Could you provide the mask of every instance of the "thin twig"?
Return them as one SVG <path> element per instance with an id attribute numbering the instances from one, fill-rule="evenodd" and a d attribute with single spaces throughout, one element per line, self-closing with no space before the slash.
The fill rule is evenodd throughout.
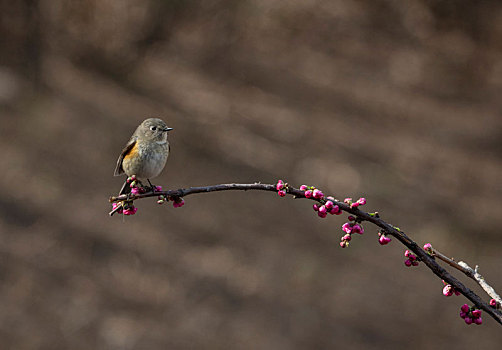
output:
<path id="1" fill-rule="evenodd" d="M 500 306 L 502 303 L 502 298 L 495 292 L 494 288 L 489 285 L 484 278 L 478 271 L 478 266 L 476 265 L 475 269 L 473 269 L 466 263 L 462 261 L 458 262 L 458 264 L 472 275 L 472 278 L 477 281 L 477 282 L 485 291 L 488 295 L 497 301 Z"/>
<path id="2" fill-rule="evenodd" d="M 432 248 L 433 256 L 434 256 L 447 263 L 451 266 L 457 269 L 465 274 L 470 278 L 474 278 L 474 273 L 470 271 L 473 269 L 469 270 L 462 266 L 451 258 L 448 257 L 443 254 L 436 249 Z"/>

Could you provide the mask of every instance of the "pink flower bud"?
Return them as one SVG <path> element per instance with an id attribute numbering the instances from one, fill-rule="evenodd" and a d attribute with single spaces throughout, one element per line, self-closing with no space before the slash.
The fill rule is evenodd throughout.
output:
<path id="1" fill-rule="evenodd" d="M 454 294 L 457 296 L 459 296 L 461 294 L 457 289 L 453 289 Z"/>
<path id="2" fill-rule="evenodd" d="M 129 178 L 131 178 L 131 181 L 136 181 L 137 179 L 136 175 L 133 175 Z"/>
<path id="3" fill-rule="evenodd" d="M 330 214 L 334 215 L 332 214 L 340 215 L 342 213 L 338 205 L 334 205 L 334 207 L 330 210 Z"/>
<path id="4" fill-rule="evenodd" d="M 346 248 L 348 246 L 348 242 L 347 241 L 344 241 L 340 242 L 340 246 L 343 248 Z"/>
<path id="5" fill-rule="evenodd" d="M 178 199 L 174 201 L 173 202 L 173 207 L 176 208 L 182 207 L 185 203 L 183 199 L 181 198 Z"/>
<path id="6" fill-rule="evenodd" d="M 351 235 L 349 234 L 345 234 L 341 239 L 345 241 L 350 241 L 351 239 Z"/>
<path id="7" fill-rule="evenodd" d="M 482 323 L 483 322 L 481 317 L 477 317 L 479 318 L 476 318 L 473 320 L 476 325 L 481 325 Z"/>
<path id="8" fill-rule="evenodd" d="M 355 221 L 355 217 L 353 216 L 348 216 L 348 220 L 351 221 Z"/>
<path id="9" fill-rule="evenodd" d="M 157 205 L 158 204 L 160 205 L 164 203 L 164 200 L 160 199 L 157 201 Z"/>
<path id="10" fill-rule="evenodd" d="M 326 199 L 330 201 L 335 201 L 334 197 L 330 196 L 327 196 Z"/>
<path id="11" fill-rule="evenodd" d="M 411 261 L 411 262 L 413 266 L 418 266 L 419 264 L 419 262 L 414 260 Z"/>
<path id="12" fill-rule="evenodd" d="M 140 192 L 140 188 L 136 187 L 132 187 L 134 188 L 131 188 L 131 194 L 135 195 L 139 195 L 141 191 Z"/>
<path id="13" fill-rule="evenodd" d="M 313 210 L 317 212 L 319 209 L 319 205 L 317 204 L 313 204 Z"/>
<path id="14" fill-rule="evenodd" d="M 468 314 L 462 311 L 460 313 L 460 317 L 463 318 L 467 317 Z"/>
<path id="15" fill-rule="evenodd" d="M 352 226 L 351 224 L 347 222 L 342 225 L 342 230 L 345 232 L 350 234 L 352 231 Z"/>
<path id="16" fill-rule="evenodd" d="M 158 192 L 162 191 L 162 186 L 155 186 L 155 191 Z"/>
<path id="17" fill-rule="evenodd" d="M 279 190 L 278 193 L 279 196 L 282 197 L 286 196 L 286 191 L 284 190 Z"/>
<path id="18" fill-rule="evenodd" d="M 363 196 L 361 199 L 360 197 L 357 201 L 357 203 L 361 204 L 359 205 L 364 205 L 366 204 L 366 200 Z"/>
<path id="19" fill-rule="evenodd" d="M 351 203 L 350 206 L 352 208 L 357 208 L 360 204 L 357 202 L 353 202 L 355 203 Z"/>
<path id="20" fill-rule="evenodd" d="M 406 257 L 410 257 L 410 255 L 412 255 L 411 251 L 407 250 L 405 250 L 404 256 Z"/>
<path id="21" fill-rule="evenodd" d="M 319 199 L 323 198 L 324 196 L 324 195 L 320 190 L 316 189 L 314 189 L 312 195 L 314 198 Z"/>
<path id="22" fill-rule="evenodd" d="M 363 234 L 364 232 L 364 228 L 360 225 L 359 224 L 355 224 L 354 226 L 353 224 L 352 231 L 354 233 Z"/>
<path id="23" fill-rule="evenodd" d="M 481 317 L 482 311 L 478 309 L 476 309 L 472 311 L 472 315 L 474 319 L 475 318 Z"/>
<path id="24" fill-rule="evenodd" d="M 318 216 L 322 218 L 326 218 L 327 214 L 326 212 L 322 213 L 319 209 L 318 214 Z"/>
<path id="25" fill-rule="evenodd" d="M 465 313 L 468 313 L 470 310 L 470 308 L 468 304 L 463 304 L 461 307 L 461 311 Z"/>
<path id="26" fill-rule="evenodd" d="M 299 189 L 302 191 L 305 191 L 309 188 L 305 185 L 301 185 Z"/>
<path id="27" fill-rule="evenodd" d="M 327 201 L 325 204 L 326 209 L 331 210 L 334 206 L 333 202 L 331 201 Z"/>
<path id="28" fill-rule="evenodd" d="M 381 235 L 379 239 L 379 243 L 382 245 L 385 245 L 389 243 L 392 239 L 384 235 Z"/>
<path id="29" fill-rule="evenodd" d="M 429 243 L 428 243 L 424 245 L 423 248 L 424 250 L 428 251 L 432 250 L 432 245 Z"/>
<path id="30" fill-rule="evenodd" d="M 489 303 L 491 305 L 489 306 L 496 307 L 497 305 L 497 301 L 495 299 L 491 299 Z"/>
<path id="31" fill-rule="evenodd" d="M 472 324 L 473 321 L 472 318 L 469 317 L 465 317 L 464 319 L 465 323 L 469 325 Z"/>
<path id="32" fill-rule="evenodd" d="M 319 213 L 327 214 L 327 210 L 325 205 L 321 205 L 319 208 Z"/>
<path id="33" fill-rule="evenodd" d="M 412 262 L 408 259 L 404 261 L 404 264 L 408 267 L 410 267 L 412 264 Z"/>
<path id="34" fill-rule="evenodd" d="M 344 203 L 349 204 L 352 202 L 352 198 L 347 197 L 347 198 L 344 199 Z"/>
<path id="35" fill-rule="evenodd" d="M 279 180 L 276 186 L 276 188 L 278 191 L 284 188 L 284 182 L 281 180 Z"/>
<path id="36" fill-rule="evenodd" d="M 443 289 L 443 295 L 447 296 L 451 296 L 453 294 L 452 287 L 452 286 L 448 284 L 449 285 L 446 285 Z"/>
<path id="37" fill-rule="evenodd" d="M 137 211 L 138 209 L 137 208 L 133 206 L 134 207 L 127 208 L 129 209 L 124 209 L 123 212 L 124 215 L 134 215 Z"/>
<path id="38" fill-rule="evenodd" d="M 313 194 L 311 190 L 306 190 L 304 194 L 306 198 L 311 198 Z"/>

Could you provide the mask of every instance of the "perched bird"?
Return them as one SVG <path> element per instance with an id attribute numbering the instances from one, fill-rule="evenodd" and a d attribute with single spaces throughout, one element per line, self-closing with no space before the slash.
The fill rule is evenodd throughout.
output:
<path id="1" fill-rule="evenodd" d="M 114 176 L 118 176 L 125 173 L 128 176 L 136 175 L 138 179 L 146 179 L 154 191 L 154 188 L 150 182 L 150 179 L 157 177 L 161 172 L 165 166 L 170 150 L 169 143 L 167 139 L 168 133 L 172 128 L 168 127 L 164 121 L 158 118 L 150 118 L 145 120 L 139 125 L 122 151 L 118 159 L 115 170 Z M 126 181 L 120 190 L 119 195 L 130 193 L 130 187 Z"/>

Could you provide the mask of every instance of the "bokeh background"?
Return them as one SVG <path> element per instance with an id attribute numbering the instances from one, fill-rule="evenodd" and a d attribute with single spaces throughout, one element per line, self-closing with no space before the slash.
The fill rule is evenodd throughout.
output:
<path id="1" fill-rule="evenodd" d="M 0 2 L 0 332 L 1 349 L 400 349 L 411 347 L 500 349 L 502 338 L 501 326 L 485 315 L 483 326 L 466 326 L 458 316 L 464 297 L 443 297 L 441 282 L 426 267 L 404 268 L 403 246 L 394 242 L 384 248 L 377 243 L 376 229 L 366 224 L 366 235 L 356 237 L 348 250 L 338 248 L 343 217 L 317 218 L 308 202 L 259 192 L 227 192 L 187 197 L 183 209 L 156 205 L 154 200 L 138 201 L 139 212 L 134 217 L 109 216 L 108 196 L 117 193 L 124 179 L 112 177 L 117 157 L 133 130 L 146 117 L 161 116 L 171 127 L 172 154 L 162 175 L 154 182 L 169 189 L 232 182 L 274 182 L 280 177 L 295 185 L 312 184 L 339 198 L 366 196 L 366 210 L 378 210 L 384 219 L 400 227 L 420 244 L 429 242 L 448 255 L 479 266 L 490 284 L 502 292 L 501 258 L 502 194 L 502 3 L 498 1 L 381 0 L 111 1 L 22 0 Z M 485 298 L 489 298 L 465 277 L 455 274 Z"/>

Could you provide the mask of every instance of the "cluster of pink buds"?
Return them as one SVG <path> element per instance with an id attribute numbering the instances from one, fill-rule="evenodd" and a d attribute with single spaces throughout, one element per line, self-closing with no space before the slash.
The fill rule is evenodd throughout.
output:
<path id="1" fill-rule="evenodd" d="M 501 305 L 500 306 L 500 302 L 499 304 L 496 299 L 491 299 L 489 303 L 490 305 L 491 306 L 497 309 L 499 309 Z"/>
<path id="2" fill-rule="evenodd" d="M 286 183 L 282 180 L 278 180 L 277 184 L 276 185 L 276 190 L 278 191 L 278 195 L 282 197 L 286 196 L 286 192 L 288 184 Z"/>
<path id="3" fill-rule="evenodd" d="M 470 307 L 466 304 L 465 304 L 461 306 L 460 317 L 464 319 L 465 323 L 469 325 L 473 323 L 478 325 L 482 325 L 482 320 L 481 315 L 482 311 L 478 309 L 477 310 L 474 306 Z"/>
<path id="4" fill-rule="evenodd" d="M 173 201 L 173 207 L 176 208 L 182 207 L 185 203 L 183 199 L 184 198 L 179 197 L 175 197 Z"/>
<path id="5" fill-rule="evenodd" d="M 342 231 L 346 233 L 341 237 L 340 247 L 344 248 L 348 246 L 351 239 L 351 235 L 354 233 L 363 234 L 364 232 L 362 225 L 355 220 L 357 219 L 353 216 L 349 216 L 348 219 L 349 221 L 343 224 L 342 227 Z"/>
<path id="6" fill-rule="evenodd" d="M 443 295 L 447 296 L 448 297 L 453 295 L 454 294 L 457 296 L 461 294 L 458 290 L 453 287 L 452 285 L 448 284 L 443 280 L 443 284 L 445 285 L 443 289 Z"/>
<path id="7" fill-rule="evenodd" d="M 145 192 L 145 190 L 141 185 L 140 187 L 140 183 L 137 179 L 136 175 L 133 175 L 129 177 L 126 180 L 129 185 L 131 189 L 131 194 L 136 195 L 138 195 Z"/>
<path id="8" fill-rule="evenodd" d="M 128 202 L 124 201 L 120 203 L 114 202 L 112 205 L 112 209 L 114 209 L 114 211 L 117 207 L 121 207 L 117 212 L 117 213 L 125 215 L 134 215 L 137 211 L 138 209 L 130 202 Z"/>
<path id="9" fill-rule="evenodd" d="M 338 215 L 342 214 L 342 212 L 338 205 L 334 204 L 335 200 L 333 197 L 329 196 L 325 200 L 321 199 L 321 203 L 325 203 L 323 204 L 319 204 L 317 203 L 313 205 L 313 210 L 316 211 L 319 217 L 324 218 L 326 217 L 328 213 L 332 215 Z"/>
<path id="10" fill-rule="evenodd" d="M 385 245 L 389 243 L 392 239 L 386 236 L 385 233 L 378 232 L 379 240 L 379 242 L 381 245 Z"/>
<path id="11" fill-rule="evenodd" d="M 301 191 L 304 191 L 304 194 L 306 198 L 308 198 L 319 199 L 319 200 L 324 198 L 324 195 L 322 191 L 318 189 L 313 186 L 301 185 L 300 188 Z"/>
<path id="12" fill-rule="evenodd" d="M 354 202 L 352 198 L 345 198 L 344 201 L 347 204 L 352 208 L 356 208 L 361 205 L 365 205 L 366 203 L 366 199 L 362 197 L 363 198 L 359 198 L 358 200 Z"/>
<path id="13" fill-rule="evenodd" d="M 403 263 L 408 267 L 413 266 L 418 266 L 419 264 L 419 262 L 417 256 L 410 251 L 408 250 L 406 250 L 404 254 L 408 259 Z"/>

